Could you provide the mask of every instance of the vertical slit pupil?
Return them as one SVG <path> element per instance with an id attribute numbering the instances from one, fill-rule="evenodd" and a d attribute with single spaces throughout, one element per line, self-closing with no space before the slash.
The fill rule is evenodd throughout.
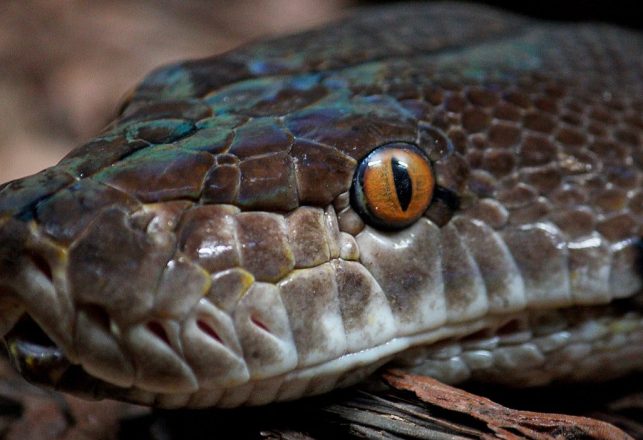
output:
<path id="1" fill-rule="evenodd" d="M 406 165 L 394 157 L 391 160 L 391 164 L 397 197 L 402 211 L 406 211 L 411 203 L 412 197 L 412 185 L 411 178 L 408 172 Z"/>

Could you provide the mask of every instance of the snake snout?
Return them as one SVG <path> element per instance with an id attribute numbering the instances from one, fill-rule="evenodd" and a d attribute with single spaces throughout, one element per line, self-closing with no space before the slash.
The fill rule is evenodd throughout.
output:
<path id="1" fill-rule="evenodd" d="M 55 383 L 69 363 L 60 348 L 47 336 L 45 332 L 30 315 L 30 309 L 35 306 L 33 312 L 40 314 L 41 319 L 49 320 L 39 305 L 39 298 L 43 306 L 48 303 L 47 293 L 54 293 L 52 267 L 43 254 L 29 248 L 28 244 L 34 242 L 28 224 L 13 218 L 5 219 L 0 224 L 0 299 L 0 336 L 4 338 L 9 357 L 17 370 L 30 381 L 50 384 Z"/>
<path id="2" fill-rule="evenodd" d="M 63 276 L 62 265 L 64 261 L 64 252 L 42 236 L 34 222 L 14 217 L 5 217 L 0 220 L 0 337 L 4 338 L 8 352 L 15 366 L 24 377 L 35 382 L 54 384 L 56 378 L 69 362 L 64 353 L 68 353 L 71 345 L 71 320 L 70 307 L 59 285 Z"/>

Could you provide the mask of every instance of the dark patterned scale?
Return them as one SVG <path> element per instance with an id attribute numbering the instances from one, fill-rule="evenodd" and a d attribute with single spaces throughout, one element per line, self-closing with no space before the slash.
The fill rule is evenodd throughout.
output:
<path id="1" fill-rule="evenodd" d="M 354 382 L 396 355 L 421 346 L 419 358 L 433 360 L 426 371 L 448 381 L 479 377 L 526 385 L 641 369 L 643 335 L 640 303 L 643 220 L 643 40 L 639 34 L 603 25 L 541 23 L 471 5 L 441 4 L 392 7 L 357 13 L 339 23 L 307 33 L 250 45 L 219 56 L 162 67 L 144 79 L 107 130 L 44 172 L 5 184 L 0 190 L 0 327 L 19 370 L 29 379 L 73 391 L 92 389 L 90 393 L 168 407 L 255 404 L 319 393 Z M 370 220 L 350 202 L 356 168 L 375 148 L 391 144 L 416 146 L 427 160 L 436 185 L 421 218 L 394 228 Z M 404 212 L 414 204 L 413 177 L 392 159 L 396 199 Z M 30 333 L 45 333 L 50 354 L 37 362 L 24 351 Z M 431 352 L 438 341 L 452 351 Z"/>

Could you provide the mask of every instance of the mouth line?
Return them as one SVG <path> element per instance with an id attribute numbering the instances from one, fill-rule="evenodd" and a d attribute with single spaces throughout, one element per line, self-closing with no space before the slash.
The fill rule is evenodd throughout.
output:
<path id="1" fill-rule="evenodd" d="M 27 314 L 23 314 L 13 327 L 4 337 L 6 348 L 14 368 L 29 382 L 46 385 L 56 384 L 68 368 L 72 365 L 63 352 L 46 334 L 36 322 Z"/>
<path id="2" fill-rule="evenodd" d="M 54 341 L 52 341 L 37 323 L 28 313 L 24 313 L 9 332 L 4 337 L 4 342 L 11 362 L 15 369 L 29 382 L 52 389 L 71 393 L 92 400 L 108 397 L 140 404 L 134 392 L 135 388 L 124 388 L 97 378 L 85 371 L 82 365 L 72 363 Z M 613 314 L 625 314 L 629 311 L 643 310 L 643 290 L 630 297 L 618 299 L 604 305 L 590 306 L 578 306 L 579 311 L 605 308 Z"/>
<path id="3" fill-rule="evenodd" d="M 4 337 L 4 341 L 9 358 L 13 366 L 25 380 L 33 384 L 60 391 L 69 392 L 86 399 L 94 400 L 106 397 L 105 391 L 100 392 L 101 387 L 111 391 L 112 395 L 121 388 L 94 377 L 85 371 L 81 365 L 73 364 L 64 353 L 45 333 L 29 314 L 24 313 L 14 326 Z"/>

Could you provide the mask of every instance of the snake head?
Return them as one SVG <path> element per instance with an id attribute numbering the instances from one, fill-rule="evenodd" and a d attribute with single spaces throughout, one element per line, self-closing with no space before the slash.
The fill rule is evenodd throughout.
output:
<path id="1" fill-rule="evenodd" d="M 582 357 L 564 359 L 554 342 L 571 340 L 572 327 L 582 336 L 580 317 L 608 313 L 592 306 L 635 296 L 642 286 L 638 253 L 643 211 L 640 105 L 640 37 L 622 31 L 537 24 L 471 5 L 418 5 L 405 10 L 359 14 L 331 28 L 251 46 L 218 57 L 166 66 L 146 78 L 107 130 L 67 155 L 57 166 L 0 187 L 0 330 L 16 368 L 30 380 L 63 390 L 166 407 L 259 404 L 320 393 L 358 381 L 384 363 L 410 350 L 427 358 L 434 347 L 431 375 L 453 381 L 481 377 L 521 384 L 541 383 L 585 371 L 639 369 L 641 315 L 634 311 L 628 322 L 591 335 L 626 333 L 635 354 L 614 350 L 603 364 L 584 365 Z M 551 329 L 567 332 L 536 344 Z M 561 317 L 567 328 L 552 325 L 552 316 Z"/>

